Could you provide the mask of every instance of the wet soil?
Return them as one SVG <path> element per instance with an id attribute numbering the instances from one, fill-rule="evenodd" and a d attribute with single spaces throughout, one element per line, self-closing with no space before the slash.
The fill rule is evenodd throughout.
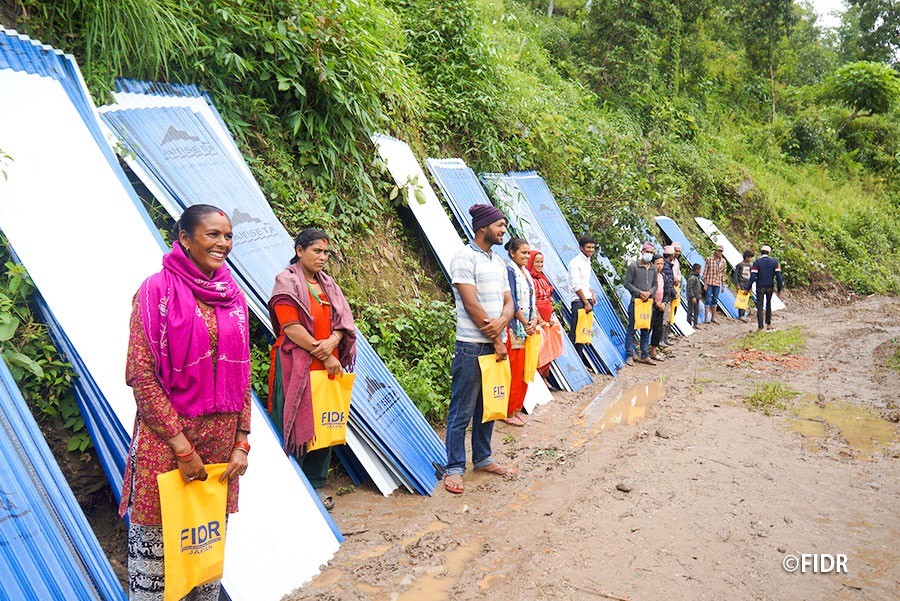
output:
<path id="1" fill-rule="evenodd" d="M 677 341 L 661 365 L 626 367 L 616 379 L 598 376 L 594 384 L 575 393 L 555 393 L 555 402 L 539 407 L 523 429 L 497 423 L 492 444 L 498 460 L 519 466 L 517 478 L 505 478 L 467 471 L 463 495 L 454 496 L 439 487 L 431 498 L 397 492 L 385 499 L 368 485 L 337 497 L 333 516 L 347 540 L 319 577 L 287 597 L 287 601 L 364 599 L 383 600 L 496 599 L 500 600 L 667 599 L 843 599 L 852 600 L 897 599 L 900 588 L 900 443 L 898 439 L 897 373 L 885 364 L 900 343 L 900 306 L 894 298 L 869 297 L 824 307 L 811 298 L 785 294 L 789 309 L 775 314 L 774 326 L 799 326 L 807 336 L 806 344 L 787 353 L 744 353 L 731 345 L 756 325 L 731 320 L 701 328 L 695 336 Z M 771 415 L 749 410 L 742 400 L 764 382 L 780 382 L 799 394 Z M 845 573 L 790 572 L 782 568 L 786 555 L 843 553 L 847 558 Z M 350 483 L 339 477 L 328 484 L 331 493 Z"/>

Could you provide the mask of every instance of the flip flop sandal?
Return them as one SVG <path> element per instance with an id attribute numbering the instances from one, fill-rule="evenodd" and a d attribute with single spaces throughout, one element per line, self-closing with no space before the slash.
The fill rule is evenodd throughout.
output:
<path id="1" fill-rule="evenodd" d="M 482 468 L 473 468 L 478 471 L 500 476 L 512 476 L 518 473 L 517 469 L 509 467 L 494 462 Z"/>
<path id="2" fill-rule="evenodd" d="M 508 425 L 518 427 L 523 427 L 525 424 L 520 417 L 516 415 L 512 417 L 506 418 L 502 421 Z"/>
<path id="3" fill-rule="evenodd" d="M 444 476 L 443 481 L 445 490 L 453 494 L 462 494 L 464 491 L 464 484 L 461 476 L 454 474 L 449 474 Z M 451 480 L 451 478 L 458 478 L 458 480 Z"/>

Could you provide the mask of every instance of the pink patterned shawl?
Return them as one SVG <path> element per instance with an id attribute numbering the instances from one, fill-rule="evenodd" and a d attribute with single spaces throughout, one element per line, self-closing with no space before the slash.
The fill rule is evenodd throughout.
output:
<path id="1" fill-rule="evenodd" d="M 242 410 L 249 385 L 250 361 L 246 301 L 226 265 L 219 268 L 210 279 L 201 272 L 176 240 L 171 251 L 162 258 L 163 269 L 145 280 L 138 293 L 143 329 L 155 360 L 155 373 L 163 389 L 178 414 L 187 417 Z M 209 331 L 198 309 L 197 300 L 214 307 L 218 329 L 218 354 L 214 370 Z"/>

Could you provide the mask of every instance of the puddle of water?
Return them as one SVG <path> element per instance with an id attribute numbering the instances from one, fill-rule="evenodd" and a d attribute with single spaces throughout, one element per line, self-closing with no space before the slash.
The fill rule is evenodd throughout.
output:
<path id="1" fill-rule="evenodd" d="M 449 590 L 460 578 L 467 565 L 477 556 L 480 546 L 478 542 L 459 547 L 447 553 L 443 565 L 435 567 L 426 574 L 418 579 L 404 592 L 397 597 L 397 601 L 448 601 L 450 597 Z"/>
<path id="2" fill-rule="evenodd" d="M 615 390 L 605 391 L 593 400 L 584 411 L 583 415 L 587 413 L 587 423 L 593 426 L 595 430 L 601 431 L 619 425 L 629 425 L 639 422 L 653 414 L 648 410 L 664 396 L 665 390 L 659 382 L 651 382 L 636 385 L 616 394 Z"/>
<path id="3" fill-rule="evenodd" d="M 837 428 L 849 446 L 863 458 L 869 458 L 879 448 L 883 448 L 898 440 L 898 435 L 896 426 L 880 417 L 871 409 L 840 402 L 827 403 L 823 406 L 816 403 L 816 397 L 812 395 L 804 395 L 796 412 L 797 418 L 790 419 L 791 429 L 811 438 L 824 438 L 826 434 L 825 422 Z"/>

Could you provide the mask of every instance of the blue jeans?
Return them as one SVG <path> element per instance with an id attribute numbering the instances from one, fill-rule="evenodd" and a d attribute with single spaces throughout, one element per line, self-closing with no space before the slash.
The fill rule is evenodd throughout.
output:
<path id="1" fill-rule="evenodd" d="M 705 298 L 705 305 L 708 307 L 716 307 L 718 300 L 721 288 L 720 286 L 707 286 Z"/>
<path id="2" fill-rule="evenodd" d="M 451 399 L 448 413 L 445 440 L 447 455 L 446 474 L 465 474 L 466 464 L 465 436 L 468 425 L 472 423 L 471 443 L 474 468 L 482 468 L 492 463 L 491 439 L 494 421 L 482 423 L 483 405 L 481 372 L 477 357 L 494 353 L 493 343 L 473 343 L 457 341 L 451 369 Z"/>
<path id="3" fill-rule="evenodd" d="M 635 322 L 634 305 L 633 299 L 628 308 L 628 330 L 625 343 L 626 347 L 626 357 L 634 357 L 634 347 L 635 331 L 634 326 Z M 649 348 L 651 329 L 640 329 L 640 355 L 643 359 L 649 357 Z"/>

